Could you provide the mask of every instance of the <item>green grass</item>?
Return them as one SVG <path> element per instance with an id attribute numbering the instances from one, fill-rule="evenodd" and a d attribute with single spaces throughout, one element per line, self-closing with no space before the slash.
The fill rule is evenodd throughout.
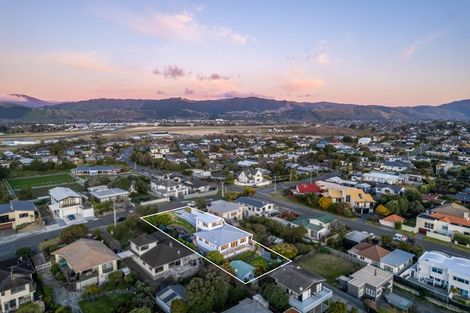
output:
<path id="1" fill-rule="evenodd" d="M 344 275 L 348 275 L 356 271 L 359 267 L 352 263 L 344 259 L 332 254 L 321 253 L 317 252 L 302 259 L 299 263 L 300 266 L 306 270 L 319 275 L 325 278 L 328 283 L 335 283 L 337 277 Z"/>
<path id="2" fill-rule="evenodd" d="M 15 190 L 30 187 L 32 188 L 37 187 L 52 185 L 58 185 L 70 183 L 74 183 L 76 180 L 70 175 L 66 173 L 62 173 L 60 174 L 48 175 L 28 177 L 29 178 L 18 178 L 8 179 L 8 183 L 10 184 L 11 188 Z"/>
<path id="3" fill-rule="evenodd" d="M 176 224 L 181 226 L 188 230 L 191 234 L 195 233 L 196 232 L 196 228 L 191 224 L 187 221 L 179 217 L 175 217 L 174 221 L 175 223 Z"/>
<path id="4" fill-rule="evenodd" d="M 95 313 L 110 312 L 114 312 L 119 305 L 123 303 L 129 302 L 133 299 L 133 295 L 129 293 L 130 294 L 111 295 L 98 297 L 95 300 L 89 301 L 84 300 L 80 301 L 79 305 L 83 313 Z"/>

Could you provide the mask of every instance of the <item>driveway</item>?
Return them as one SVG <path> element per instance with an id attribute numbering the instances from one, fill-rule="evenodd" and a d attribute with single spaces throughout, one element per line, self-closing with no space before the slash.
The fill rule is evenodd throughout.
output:
<path id="1" fill-rule="evenodd" d="M 71 290 L 71 288 L 59 282 L 54 278 L 50 269 L 46 269 L 39 272 L 42 279 L 44 285 L 50 286 L 53 290 L 53 296 L 54 302 L 62 305 L 63 306 L 70 306 L 73 313 L 81 313 L 81 310 L 78 304 L 82 295 L 79 292 Z M 44 255 L 41 254 L 36 257 L 43 260 L 43 264 L 45 261 Z"/>

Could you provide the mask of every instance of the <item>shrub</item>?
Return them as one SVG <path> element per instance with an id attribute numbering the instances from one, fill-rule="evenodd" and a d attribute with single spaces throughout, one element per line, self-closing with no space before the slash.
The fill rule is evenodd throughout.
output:
<path id="1" fill-rule="evenodd" d="M 295 245 L 287 243 L 283 243 L 272 247 L 272 251 L 273 250 L 278 253 L 289 259 L 291 259 L 298 255 L 298 251 Z"/>
<path id="2" fill-rule="evenodd" d="M 23 247 L 18 249 L 17 249 L 15 254 L 16 254 L 17 257 L 31 256 L 32 254 L 32 249 L 29 247 Z"/>
<path id="3" fill-rule="evenodd" d="M 332 205 L 332 201 L 331 198 L 327 197 L 322 197 L 318 202 L 321 209 L 326 210 Z"/>
<path id="4" fill-rule="evenodd" d="M 89 231 L 88 227 L 84 224 L 76 224 L 78 225 L 73 225 L 69 226 L 63 230 L 62 231 L 60 235 L 60 239 L 61 241 L 66 243 L 70 243 L 78 239 L 83 238 L 87 235 Z"/>
<path id="5" fill-rule="evenodd" d="M 211 251 L 206 254 L 206 258 L 213 262 L 214 263 L 218 265 L 221 265 L 224 261 L 225 260 L 224 257 L 219 251 L 215 250 L 213 251 Z"/>
<path id="6" fill-rule="evenodd" d="M 397 230 L 401 230 L 402 228 L 402 222 L 400 221 L 396 221 L 394 224 L 394 228 Z"/>

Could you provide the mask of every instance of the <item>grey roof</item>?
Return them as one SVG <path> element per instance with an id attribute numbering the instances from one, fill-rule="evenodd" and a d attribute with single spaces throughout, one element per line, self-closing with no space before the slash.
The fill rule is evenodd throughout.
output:
<path id="1" fill-rule="evenodd" d="M 219 213 L 228 213 L 239 209 L 240 208 L 240 204 L 238 204 L 231 202 L 223 200 L 217 200 L 211 202 L 209 208 L 208 206 L 208 210 Z"/>
<path id="2" fill-rule="evenodd" d="M 161 298 L 164 294 L 166 298 L 162 298 L 163 302 L 168 304 L 170 302 L 175 298 L 178 296 L 183 299 L 184 299 L 185 295 L 185 289 L 182 285 L 178 284 L 174 284 L 176 285 L 170 285 L 166 287 L 159 291 L 156 295 L 156 297 Z"/>
<path id="3" fill-rule="evenodd" d="M 194 252 L 179 242 L 173 239 L 171 239 L 160 233 L 154 233 L 151 237 L 155 237 L 154 241 L 158 241 L 157 245 L 153 248 L 141 255 L 141 259 L 150 266 L 154 268 L 176 261 L 182 258 L 190 255 L 194 253 Z"/>
<path id="4" fill-rule="evenodd" d="M 257 207 L 255 208 L 260 208 L 267 204 L 266 202 L 252 198 L 248 197 L 240 197 L 236 199 L 236 202 L 250 206 Z"/>
<path id="5" fill-rule="evenodd" d="M 315 274 L 309 272 L 299 267 L 298 267 L 291 264 L 284 266 L 274 272 L 271 277 L 275 279 L 277 284 L 283 285 L 285 287 L 297 294 L 299 294 L 308 289 L 312 284 L 321 282 L 325 281 L 325 279 Z"/>
<path id="6" fill-rule="evenodd" d="M 200 231 L 195 233 L 194 235 L 201 238 L 206 240 L 218 246 L 243 238 L 252 234 L 245 231 L 239 229 L 230 225 L 225 224 L 224 226 L 208 231 Z"/>
<path id="7" fill-rule="evenodd" d="M 5 214 L 10 213 L 16 211 L 28 211 L 35 212 L 37 209 L 33 202 L 28 200 L 21 201 L 19 200 L 13 200 L 9 203 L 4 204 L 0 204 L 0 214 Z"/>
<path id="8" fill-rule="evenodd" d="M 69 188 L 63 187 L 56 187 L 49 190 L 49 193 L 51 197 L 58 201 L 71 197 L 82 197 L 78 193 Z"/>
<path id="9" fill-rule="evenodd" d="M 345 235 L 345 239 L 346 239 L 353 242 L 359 243 L 368 238 L 369 236 L 369 234 L 362 232 L 354 230 Z"/>
<path id="10" fill-rule="evenodd" d="M 135 244 L 135 245 L 140 247 L 141 246 L 152 243 L 156 241 L 158 242 L 158 239 L 146 233 L 143 233 L 137 237 L 130 240 L 130 242 Z"/>
<path id="11" fill-rule="evenodd" d="M 91 195 L 97 198 L 106 198 L 116 196 L 128 195 L 129 193 L 128 191 L 118 188 L 114 188 L 110 189 L 102 190 L 91 191 L 90 194 Z"/>
<path id="12" fill-rule="evenodd" d="M 22 286 L 33 282 L 31 274 L 35 272 L 34 267 L 28 259 L 18 259 L 14 258 L 0 262 L 0 291 L 6 291 L 11 289 L 15 287 Z"/>
<path id="13" fill-rule="evenodd" d="M 224 313 L 270 313 L 273 311 L 271 311 L 267 308 L 265 308 L 262 304 L 257 301 L 253 300 L 249 298 L 245 298 L 245 299 L 241 301 L 236 305 L 223 312 Z"/>
<path id="14" fill-rule="evenodd" d="M 386 264 L 396 267 L 406 263 L 410 260 L 413 259 L 414 255 L 405 251 L 399 249 L 395 249 L 390 253 L 383 257 L 382 257 L 380 261 Z"/>

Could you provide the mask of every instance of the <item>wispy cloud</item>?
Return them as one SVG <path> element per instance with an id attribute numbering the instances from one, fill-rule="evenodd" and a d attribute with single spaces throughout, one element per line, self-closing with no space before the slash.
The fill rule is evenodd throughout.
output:
<path id="1" fill-rule="evenodd" d="M 428 34 L 414 41 L 405 47 L 404 47 L 400 53 L 399 57 L 401 61 L 405 61 L 413 57 L 417 50 L 422 47 L 434 41 L 435 40 L 444 33 L 447 29 L 441 29 L 436 31 L 435 31 Z"/>
<path id="2" fill-rule="evenodd" d="M 327 45 L 327 40 L 321 41 L 313 48 L 306 49 L 304 53 L 299 55 L 290 55 L 286 57 L 289 60 L 294 60 L 306 61 L 308 62 L 312 60 L 318 64 L 323 65 L 327 65 L 331 64 L 340 63 L 339 59 L 332 57 L 328 50 Z"/>
<path id="3" fill-rule="evenodd" d="M 44 54 L 40 56 L 41 59 L 47 62 L 59 64 L 78 69 L 90 71 L 111 73 L 116 72 L 116 68 L 110 65 L 105 57 L 101 55 L 97 52 L 91 51 L 92 52 L 84 51 L 85 52 L 77 51 L 53 51 Z"/>
<path id="4" fill-rule="evenodd" d="M 289 78 L 283 81 L 282 81 L 280 85 L 282 89 L 289 93 L 301 93 L 306 94 L 304 93 L 309 92 L 315 89 L 317 89 L 325 85 L 325 84 L 324 80 L 320 79 L 298 78 Z"/>
<path id="5" fill-rule="evenodd" d="M 165 67 L 161 70 L 157 68 L 153 72 L 154 74 L 159 75 L 163 75 L 164 78 L 168 78 L 175 79 L 183 77 L 191 73 L 187 71 L 180 67 L 176 65 L 170 65 Z"/>
<path id="6" fill-rule="evenodd" d="M 243 45 L 249 41 L 253 41 L 256 39 L 249 35 L 238 32 L 227 26 L 213 25 L 206 25 L 199 22 L 193 13 L 184 11 L 176 13 L 159 12 L 151 9 L 146 12 L 138 12 L 130 11 L 119 8 L 102 8 L 93 10 L 98 17 L 124 25 L 140 33 L 169 40 L 198 40 L 218 38 L 228 40 L 233 43 Z"/>
<path id="7" fill-rule="evenodd" d="M 229 80 L 230 78 L 230 76 L 225 76 L 217 73 L 213 73 L 210 75 L 203 75 L 201 74 L 197 75 L 197 79 L 201 81 L 207 80 L 205 81 L 222 80 Z"/>

